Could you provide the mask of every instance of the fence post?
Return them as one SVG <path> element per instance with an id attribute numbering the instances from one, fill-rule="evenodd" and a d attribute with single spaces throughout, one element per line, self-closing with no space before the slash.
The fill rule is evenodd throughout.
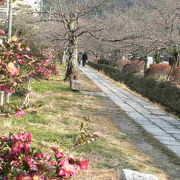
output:
<path id="1" fill-rule="evenodd" d="M 3 106 L 4 104 L 4 91 L 0 91 L 0 105 Z"/>
<path id="2" fill-rule="evenodd" d="M 5 93 L 4 98 L 4 103 L 9 103 L 10 97 L 11 94 L 9 93 Z"/>

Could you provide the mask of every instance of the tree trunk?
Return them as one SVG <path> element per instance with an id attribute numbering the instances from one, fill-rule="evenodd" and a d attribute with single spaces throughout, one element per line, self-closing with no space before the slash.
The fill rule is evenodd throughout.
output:
<path id="1" fill-rule="evenodd" d="M 64 78 L 65 81 L 73 79 L 78 79 L 78 48 L 77 50 L 78 45 L 78 41 L 77 37 L 74 37 L 73 40 L 70 41 L 70 45 L 68 49 L 68 54 L 69 58 L 66 72 L 65 79 Z"/>
<path id="2" fill-rule="evenodd" d="M 175 67 L 176 67 L 180 66 L 180 53 L 177 52 L 176 58 Z"/>
<path id="3" fill-rule="evenodd" d="M 69 60 L 68 58 L 68 61 L 66 73 L 64 81 L 65 79 L 65 81 L 73 79 L 78 79 L 77 75 L 78 59 L 78 37 L 74 34 L 74 30 L 76 26 L 78 20 L 77 19 L 75 20 L 74 21 L 73 16 L 72 14 L 72 19 L 70 20 L 68 25 L 69 35 L 68 40 L 69 38 L 68 50 L 67 52 Z"/>
<path id="4" fill-rule="evenodd" d="M 64 66 L 67 62 L 68 58 L 67 52 L 68 50 L 67 49 L 63 51 L 62 63 Z"/>

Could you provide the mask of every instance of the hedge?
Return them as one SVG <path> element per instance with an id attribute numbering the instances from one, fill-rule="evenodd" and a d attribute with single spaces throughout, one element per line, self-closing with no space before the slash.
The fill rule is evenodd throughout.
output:
<path id="1" fill-rule="evenodd" d="M 115 67 L 117 65 L 116 62 L 117 61 L 111 60 L 102 59 L 98 61 L 98 64 L 109 65 L 107 66 Z"/>
<path id="2" fill-rule="evenodd" d="M 111 78 L 115 80 L 115 81 L 119 81 L 127 85 L 130 89 L 135 91 L 153 101 L 155 101 L 163 105 L 180 114 L 180 88 L 168 82 L 160 81 L 154 80 L 156 79 L 145 78 L 137 75 L 125 73 L 120 70 L 119 69 L 104 65 L 99 64 L 92 62 L 87 63 L 93 68 L 103 72 Z"/>

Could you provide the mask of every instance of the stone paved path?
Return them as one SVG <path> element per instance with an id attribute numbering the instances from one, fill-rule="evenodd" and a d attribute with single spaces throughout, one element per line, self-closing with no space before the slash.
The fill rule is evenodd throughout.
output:
<path id="1" fill-rule="evenodd" d="M 180 120 L 174 118 L 170 116 L 165 112 L 149 101 L 137 96 L 118 86 L 113 83 L 113 82 L 102 75 L 95 70 L 89 67 L 80 67 L 80 70 L 86 74 L 91 80 L 95 82 L 98 87 L 113 101 L 123 110 L 126 112 L 129 117 L 135 121 L 140 125 L 148 132 L 150 133 L 163 144 L 165 145 L 178 156 L 180 157 Z"/>

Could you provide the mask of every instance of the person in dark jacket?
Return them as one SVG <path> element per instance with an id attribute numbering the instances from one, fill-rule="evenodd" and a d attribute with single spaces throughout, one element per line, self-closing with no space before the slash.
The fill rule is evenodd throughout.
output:
<path id="1" fill-rule="evenodd" d="M 78 57 L 78 64 L 80 67 L 82 60 L 82 54 L 83 53 L 79 52 Z"/>
<path id="2" fill-rule="evenodd" d="M 86 64 L 88 59 L 87 53 L 85 51 L 82 56 L 82 62 L 83 68 Z"/>

